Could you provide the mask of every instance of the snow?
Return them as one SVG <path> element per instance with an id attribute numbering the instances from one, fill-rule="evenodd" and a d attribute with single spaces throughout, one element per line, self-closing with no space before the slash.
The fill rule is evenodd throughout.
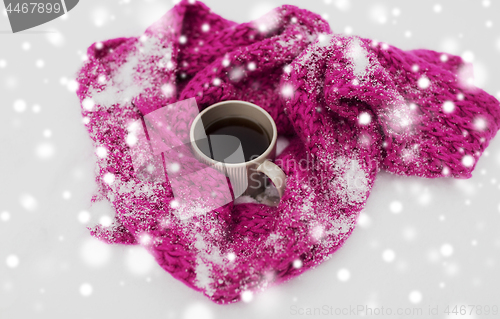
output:
<path id="1" fill-rule="evenodd" d="M 161 90 L 165 97 L 169 98 L 173 96 L 175 93 L 175 85 L 171 83 L 165 83 L 161 88 Z"/>
<path id="2" fill-rule="evenodd" d="M 214 78 L 213 83 L 213 85 L 218 86 L 222 85 L 221 84 L 221 79 L 217 78 Z"/>
<path id="3" fill-rule="evenodd" d="M 450 257 L 453 253 L 454 250 L 452 245 L 445 243 L 447 244 L 443 244 L 440 249 L 441 254 L 445 257 Z"/>
<path id="4" fill-rule="evenodd" d="M 394 251 L 390 249 L 385 249 L 382 254 L 382 258 L 385 262 L 390 263 L 394 261 L 396 256 L 395 252 Z"/>
<path id="5" fill-rule="evenodd" d="M 4 222 L 6 222 L 10 220 L 10 213 L 6 211 L 2 211 L 4 212 L 0 213 L 0 220 Z"/>
<path id="6" fill-rule="evenodd" d="M 101 27 L 105 25 L 108 21 L 110 17 L 110 16 L 106 8 L 102 7 L 98 7 L 93 10 L 92 15 L 92 19 L 96 27 Z"/>
<path id="7" fill-rule="evenodd" d="M 334 4 L 340 11 L 345 12 L 349 10 L 351 6 L 351 1 L 349 0 L 334 0 Z"/>
<path id="8" fill-rule="evenodd" d="M 213 264 L 220 265 L 224 265 L 224 257 L 222 256 L 218 247 L 212 246 L 209 242 L 205 241 L 201 234 L 196 234 L 195 236 L 196 240 L 194 245 L 198 252 L 196 260 L 196 266 L 195 270 L 196 274 L 196 285 L 200 288 L 205 290 L 205 293 L 211 296 L 216 291 L 213 287 L 213 280 L 212 276 L 213 268 Z"/>
<path id="9" fill-rule="evenodd" d="M 69 200 L 71 197 L 71 192 L 69 191 L 64 191 L 62 194 L 63 199 Z"/>
<path id="10" fill-rule="evenodd" d="M 303 265 L 303 264 L 302 260 L 298 259 L 296 259 L 295 261 L 294 259 L 293 266 L 294 268 L 298 269 L 302 267 Z"/>
<path id="11" fill-rule="evenodd" d="M 423 76 L 419 78 L 417 83 L 419 88 L 423 89 L 427 89 L 430 85 L 430 81 L 427 77 Z"/>
<path id="12" fill-rule="evenodd" d="M 179 201 L 174 199 L 174 201 L 173 199 L 170 203 L 170 207 L 174 209 L 179 207 L 180 205 Z"/>
<path id="13" fill-rule="evenodd" d="M 43 160 L 49 159 L 49 158 L 53 157 L 53 156 L 55 152 L 55 148 L 52 143 L 48 142 L 44 142 L 37 145 L 37 146 L 35 150 L 37 157 Z"/>
<path id="14" fill-rule="evenodd" d="M 125 140 L 127 144 L 131 147 L 135 145 L 136 145 L 137 141 L 138 143 L 138 138 L 135 131 L 131 128 Z"/>
<path id="15" fill-rule="evenodd" d="M 286 84 L 282 87 L 281 92 L 282 96 L 286 98 L 290 98 L 294 96 L 294 89 L 292 85 L 293 84 Z"/>
<path id="16" fill-rule="evenodd" d="M 368 228 L 371 224 L 371 220 L 370 216 L 366 213 L 362 211 L 359 215 L 357 222 L 357 225 L 363 228 Z"/>
<path id="17" fill-rule="evenodd" d="M 481 117 L 476 117 L 473 122 L 474 128 L 479 131 L 482 131 L 486 129 L 487 127 L 487 123 L 485 119 Z"/>
<path id="18" fill-rule="evenodd" d="M 170 172 L 172 173 L 176 173 L 180 171 L 181 167 L 181 165 L 179 163 L 175 162 L 171 164 L 170 165 L 168 170 L 169 174 Z"/>
<path id="19" fill-rule="evenodd" d="M 256 63 L 254 62 L 249 62 L 247 66 L 248 70 L 253 71 L 256 69 Z"/>
<path id="20" fill-rule="evenodd" d="M 370 123 L 371 121 L 371 116 L 370 114 L 366 112 L 361 112 L 358 119 L 359 124 L 364 125 L 366 125 Z"/>
<path id="21" fill-rule="evenodd" d="M 112 173 L 109 172 L 107 173 L 103 176 L 103 181 L 109 185 L 113 184 L 115 180 L 115 175 Z"/>
<path id="22" fill-rule="evenodd" d="M 93 287 L 88 283 L 84 283 L 79 287 L 79 291 L 82 296 L 87 297 L 91 295 L 93 291 Z"/>
<path id="23" fill-rule="evenodd" d="M 329 46 L 334 38 L 334 36 L 335 35 L 322 33 L 317 36 L 317 42 L 314 43 L 315 47 L 320 48 L 321 48 Z"/>
<path id="24" fill-rule="evenodd" d="M 19 99 L 14 102 L 13 107 L 16 112 L 21 113 L 25 111 L 27 107 L 27 105 L 25 101 L 21 99 Z"/>
<path id="25" fill-rule="evenodd" d="M 138 236 L 139 240 L 138 240 L 141 245 L 144 246 L 148 246 L 152 244 L 153 240 L 153 238 L 149 234 L 144 232 Z"/>
<path id="26" fill-rule="evenodd" d="M 89 222 L 91 217 L 89 212 L 84 210 L 83 210 L 81 211 L 80 211 L 77 218 L 80 223 L 85 224 Z"/>
<path id="27" fill-rule="evenodd" d="M 250 10 L 250 19 L 253 20 L 252 23 L 253 27 L 263 33 L 274 30 L 278 24 L 279 16 L 277 10 L 274 10 L 275 6 L 269 3 L 259 3 Z"/>
<path id="28" fill-rule="evenodd" d="M 37 209 L 38 205 L 36 198 L 29 194 L 24 194 L 20 196 L 20 200 L 21 206 L 25 209 L 29 211 L 34 211 Z"/>
<path id="29" fill-rule="evenodd" d="M 109 108 L 116 104 L 131 100 L 138 95 L 148 89 L 153 88 L 153 84 L 151 82 L 152 74 L 157 71 L 155 68 L 147 69 L 139 73 L 135 71 L 144 60 L 157 59 L 159 68 L 173 66 L 171 60 L 173 50 L 171 46 L 164 47 L 160 40 L 154 37 L 148 37 L 146 36 L 136 43 L 134 49 L 129 52 L 125 63 L 120 66 L 115 66 L 111 65 L 112 72 L 108 76 L 108 83 L 102 91 L 100 87 L 90 87 L 89 94 L 95 104 L 105 108 Z M 162 88 L 162 92 L 168 97 L 175 93 L 175 84 L 168 83 Z"/>
<path id="30" fill-rule="evenodd" d="M 410 226 L 408 226 L 403 229 L 403 238 L 407 240 L 408 241 L 412 241 L 416 238 L 417 234 L 417 232 L 415 228 Z"/>
<path id="31" fill-rule="evenodd" d="M 362 202 L 366 199 L 368 188 L 368 178 L 364 170 L 363 170 L 357 159 L 352 159 L 340 157 L 334 160 L 332 170 L 339 175 L 332 181 L 331 186 L 338 196 L 340 201 L 351 205 Z"/>
<path id="32" fill-rule="evenodd" d="M 204 262 L 202 258 L 198 257 L 197 256 L 196 262 L 197 260 L 197 264 L 195 268 L 196 276 L 196 286 L 205 290 L 205 291 L 210 297 L 215 291 L 213 287 L 212 289 L 213 280 L 211 277 L 212 269 L 212 265 L 209 263 Z"/>
<path id="33" fill-rule="evenodd" d="M 145 248 L 141 246 L 137 246 L 135 247 L 130 247 L 126 254 L 126 258 L 125 263 L 126 261 L 127 268 L 131 273 L 138 276 L 142 276 L 150 273 L 155 266 L 156 262 L 153 256 L 147 252 Z"/>
<path id="34" fill-rule="evenodd" d="M 210 25 L 208 23 L 204 23 L 202 26 L 202 31 L 204 32 L 208 32 L 210 29 Z"/>
<path id="35" fill-rule="evenodd" d="M 459 273 L 460 269 L 460 267 L 455 263 L 453 262 L 443 263 L 445 273 L 449 276 L 455 276 Z"/>
<path id="36" fill-rule="evenodd" d="M 337 276 L 338 280 L 342 282 L 346 282 L 350 279 L 351 275 L 349 270 L 345 268 L 341 268 L 337 273 Z"/>
<path id="37" fill-rule="evenodd" d="M 458 41 L 454 38 L 447 38 L 442 42 L 441 43 L 441 48 L 440 50 L 445 52 L 453 54 L 457 54 L 459 51 L 460 45 Z"/>
<path id="38" fill-rule="evenodd" d="M 354 75 L 360 79 L 364 77 L 369 71 L 370 62 L 368 57 L 368 53 L 362 45 L 361 40 L 357 37 L 353 37 L 348 46 L 347 51 L 347 56 L 352 64 Z"/>
<path id="39" fill-rule="evenodd" d="M 186 319 L 211 319 L 215 318 L 211 310 L 207 305 L 206 303 L 198 303 L 190 305 L 189 305 L 185 311 L 183 317 L 181 318 Z"/>
<path id="40" fill-rule="evenodd" d="M 462 164 L 466 167 L 471 167 L 473 166 L 475 162 L 474 158 L 470 155 L 465 155 L 462 159 Z"/>
<path id="41" fill-rule="evenodd" d="M 252 301 L 253 299 L 253 293 L 254 292 L 246 290 L 248 291 L 243 291 L 241 294 L 241 300 L 246 303 L 248 303 Z"/>
<path id="42" fill-rule="evenodd" d="M 311 230 L 311 236 L 315 241 L 319 241 L 323 239 L 325 236 L 325 227 L 321 225 L 315 225 Z M 303 211 L 305 212 L 311 212 L 313 211 L 312 207 L 308 207 L 308 209 L 306 210 Z"/>
<path id="43" fill-rule="evenodd" d="M 66 86 L 69 91 L 73 93 L 77 91 L 79 87 L 79 84 L 73 79 L 72 79 L 68 81 Z"/>
<path id="44" fill-rule="evenodd" d="M 420 291 L 416 290 L 412 291 L 411 291 L 408 297 L 410 302 L 414 304 L 417 304 L 421 302 L 422 300 L 422 295 Z"/>
<path id="45" fill-rule="evenodd" d="M 97 147 L 95 152 L 96 154 L 99 158 L 103 158 L 107 157 L 108 153 L 108 152 L 107 148 L 103 146 L 98 146 L 100 147 Z"/>
<path id="46" fill-rule="evenodd" d="M 92 237 L 88 237 L 83 243 L 80 249 L 80 256 L 87 265 L 93 267 L 101 267 L 105 265 L 110 261 L 112 252 L 112 248 L 111 246 L 96 239 Z"/>
<path id="47" fill-rule="evenodd" d="M 417 200 L 420 205 L 424 206 L 428 205 L 431 201 L 432 197 L 432 195 L 428 190 L 427 188 L 426 188 L 423 193 L 419 195 Z"/>
<path id="48" fill-rule="evenodd" d="M 32 45 L 28 42 L 23 42 L 22 45 L 22 49 L 26 51 L 30 50 L 31 46 Z"/>
<path id="49" fill-rule="evenodd" d="M 0 59 L 0 68 L 5 68 L 7 65 L 7 61 L 3 59 Z"/>
<path id="50" fill-rule="evenodd" d="M 470 51 L 464 51 L 461 56 L 462 59 L 466 62 L 471 63 L 473 62 L 475 57 L 474 58 L 474 53 Z"/>
<path id="51" fill-rule="evenodd" d="M 245 74 L 245 72 L 243 68 L 241 67 L 234 67 L 229 73 L 229 77 L 231 81 L 233 81 L 238 82 Z"/>
<path id="52" fill-rule="evenodd" d="M 397 214 L 401 213 L 403 209 L 403 206 L 401 202 L 397 201 L 394 201 L 390 203 L 389 208 L 392 213 Z"/>
<path id="53" fill-rule="evenodd" d="M 378 4 L 371 7 L 369 14 L 372 21 L 379 24 L 384 24 L 387 22 L 388 18 L 388 11 L 386 7 L 382 5 Z"/>
<path id="54" fill-rule="evenodd" d="M 449 113 L 453 112 L 455 108 L 455 104 L 451 101 L 445 101 L 443 104 L 443 110 L 445 113 Z"/>
<path id="55" fill-rule="evenodd" d="M 100 74 L 102 75 L 99 75 L 98 79 L 98 83 L 101 84 L 105 84 L 106 82 L 106 76 L 104 74 Z"/>
<path id="56" fill-rule="evenodd" d="M 13 254 L 9 255 L 8 255 L 6 259 L 6 265 L 10 268 L 17 268 L 19 265 L 20 261 L 18 256 Z"/>
<path id="57" fill-rule="evenodd" d="M 101 226 L 106 227 L 110 227 L 113 222 L 112 218 L 111 217 L 107 215 L 104 215 L 100 217 L 99 222 Z"/>
<path id="58" fill-rule="evenodd" d="M 41 68 L 43 68 L 45 66 L 45 62 L 41 59 L 38 59 L 35 63 L 36 67 Z"/>

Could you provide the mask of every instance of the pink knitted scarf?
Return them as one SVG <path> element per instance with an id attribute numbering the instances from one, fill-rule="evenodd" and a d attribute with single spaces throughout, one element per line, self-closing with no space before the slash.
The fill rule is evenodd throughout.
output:
<path id="1" fill-rule="evenodd" d="M 223 19 L 200 2 L 183 0 L 138 37 L 112 39 L 89 46 L 88 57 L 77 78 L 84 122 L 99 156 L 96 180 L 100 190 L 93 200 L 109 200 L 117 213 L 111 227 L 96 226 L 90 232 L 107 243 L 141 244 L 154 256 L 159 265 L 176 278 L 218 303 L 237 302 L 245 292 L 250 293 L 294 277 L 329 258 L 351 234 L 380 169 L 406 176 L 469 178 L 478 159 L 498 130 L 500 122 L 500 109 L 498 100 L 468 83 L 467 77 L 470 67 L 457 56 L 426 50 L 403 51 L 390 45 L 358 37 L 334 34 L 319 15 L 288 5 L 277 8 L 256 21 L 240 24 Z M 173 199 L 170 183 L 143 182 L 134 173 L 127 137 L 129 124 L 147 114 L 178 101 L 195 98 L 200 110 L 219 101 L 242 100 L 257 104 L 269 112 L 276 122 L 279 134 L 288 138 L 291 144 L 275 159 L 287 176 L 287 189 L 278 208 L 255 203 L 229 204 L 202 215 L 183 220 L 178 219 L 169 204 Z M 182 112 L 168 124 L 189 128 L 189 121 L 183 120 Z"/>

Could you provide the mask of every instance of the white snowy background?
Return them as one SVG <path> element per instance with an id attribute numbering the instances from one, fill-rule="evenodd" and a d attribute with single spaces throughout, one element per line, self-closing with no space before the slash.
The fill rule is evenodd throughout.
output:
<path id="1" fill-rule="evenodd" d="M 364 305 L 374 308 L 423 308 L 423 315 L 401 317 L 428 318 L 428 308 L 439 306 L 438 318 L 452 317 L 443 312 L 448 305 L 500 306 L 500 137 L 495 138 L 479 162 L 470 180 L 407 178 L 381 173 L 355 231 L 343 247 L 330 260 L 294 279 L 236 304 L 220 306 L 170 276 L 140 247 L 104 245 L 90 237 L 86 225 L 109 224 L 114 213 L 106 201 L 90 206 L 90 198 L 96 188 L 94 181 L 95 154 L 82 122 L 74 78 L 90 43 L 110 38 L 140 35 L 144 29 L 175 4 L 170 0 L 85 0 L 65 16 L 25 32 L 12 35 L 3 5 L 0 10 L 0 318 L 100 319 L 105 318 L 174 318 L 197 319 L 220 318 L 289 318 L 301 317 L 292 310 L 323 307 L 346 308 Z M 223 17 L 239 22 L 249 21 L 282 4 L 294 4 L 318 13 L 328 20 L 334 32 L 359 35 L 386 42 L 404 49 L 426 48 L 456 54 L 474 63 L 477 85 L 500 99 L 500 0 L 464 0 L 428 1 L 281 0 L 251 1 L 205 0 L 206 4 Z M 456 318 L 490 318 L 468 308 L 467 313 Z"/>

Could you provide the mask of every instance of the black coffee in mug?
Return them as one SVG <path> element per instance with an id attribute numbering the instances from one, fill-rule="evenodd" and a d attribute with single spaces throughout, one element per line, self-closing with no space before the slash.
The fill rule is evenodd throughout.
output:
<path id="1" fill-rule="evenodd" d="M 208 124 L 205 128 L 207 139 L 196 140 L 196 144 L 203 153 L 214 160 L 227 163 L 236 163 L 247 162 L 258 157 L 266 151 L 270 144 L 271 140 L 266 131 L 260 124 L 250 119 L 243 117 L 225 117 Z"/>

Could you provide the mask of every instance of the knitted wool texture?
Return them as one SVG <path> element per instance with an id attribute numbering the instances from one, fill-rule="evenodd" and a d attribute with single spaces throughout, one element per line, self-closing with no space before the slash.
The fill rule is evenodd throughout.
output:
<path id="1" fill-rule="evenodd" d="M 200 2 L 181 1 L 139 37 L 111 39 L 88 47 L 88 58 L 78 75 L 79 91 L 85 125 L 96 148 L 105 147 L 108 156 L 98 157 L 96 179 L 99 189 L 93 200 L 109 200 L 116 212 L 113 225 L 105 227 L 99 225 L 90 230 L 93 235 L 108 243 L 141 244 L 152 254 L 161 267 L 193 289 L 200 291 L 217 303 L 237 302 L 243 292 L 260 290 L 296 276 L 327 259 L 342 245 L 354 229 L 358 215 L 364 206 L 380 168 L 399 175 L 415 175 L 429 178 L 444 177 L 469 178 L 478 159 L 499 128 L 500 110 L 498 101 L 483 91 L 468 84 L 466 78 L 468 67 L 459 57 L 427 50 L 404 51 L 390 45 L 358 37 L 333 34 L 328 25 L 319 15 L 288 5 L 277 8 L 256 21 L 240 24 L 223 19 Z M 287 188 L 278 208 L 255 203 L 229 204 L 202 215 L 183 220 L 178 219 L 170 206 L 173 196 L 169 183 L 143 182 L 135 175 L 127 142 L 127 125 L 152 111 L 194 97 L 200 109 L 224 100 L 243 100 L 257 104 L 270 113 L 277 125 L 279 134 L 288 138 L 291 144 L 275 159 L 287 176 Z M 169 124 L 188 131 L 190 124 L 180 113 Z"/>

